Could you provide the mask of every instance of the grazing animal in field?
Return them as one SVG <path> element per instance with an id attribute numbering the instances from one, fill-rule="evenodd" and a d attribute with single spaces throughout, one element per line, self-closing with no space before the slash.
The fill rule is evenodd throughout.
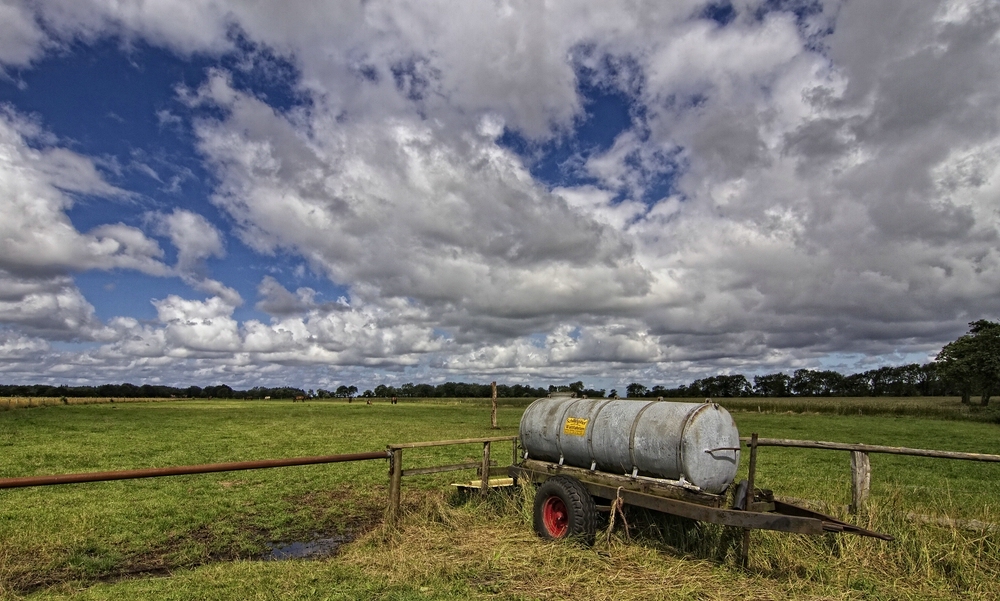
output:
<path id="1" fill-rule="evenodd" d="M 303 396 L 296 396 L 295 398 L 294 396 L 293 402 L 302 401 L 300 402 L 305 402 L 305 397 Z"/>

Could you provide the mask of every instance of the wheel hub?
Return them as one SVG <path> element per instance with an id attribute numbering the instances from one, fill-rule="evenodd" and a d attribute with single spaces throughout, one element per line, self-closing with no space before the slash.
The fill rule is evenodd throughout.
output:
<path id="1" fill-rule="evenodd" d="M 550 535 L 554 538 L 562 538 L 566 533 L 568 529 L 568 511 L 566 506 L 562 499 L 557 496 L 553 496 L 546 499 L 543 506 L 543 518 L 544 524 Z"/>

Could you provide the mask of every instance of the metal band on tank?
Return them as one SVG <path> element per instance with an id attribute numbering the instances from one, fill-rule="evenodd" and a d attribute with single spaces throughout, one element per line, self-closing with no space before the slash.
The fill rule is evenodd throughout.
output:
<path id="1" fill-rule="evenodd" d="M 595 461 L 595 455 L 593 447 L 593 436 L 594 428 L 596 425 L 597 419 L 600 413 L 613 400 L 609 399 L 600 404 L 591 419 L 590 425 L 588 423 L 589 429 L 587 435 L 587 445 L 589 457 L 592 463 Z"/>
<path id="2" fill-rule="evenodd" d="M 693 416 L 701 412 L 711 405 L 715 404 L 704 403 L 685 416 L 682 422 L 678 438 L 677 456 L 678 460 L 678 469 L 682 478 L 686 475 L 683 472 L 684 465 L 683 446 L 685 438 L 685 431 Z"/>
<path id="3" fill-rule="evenodd" d="M 564 454 L 562 447 L 562 435 L 566 417 L 567 415 L 574 405 L 578 404 L 582 399 L 576 399 L 572 402 L 567 404 L 557 423 L 556 437 L 557 447 L 560 457 L 559 463 L 562 464 L 562 461 Z"/>
<path id="4" fill-rule="evenodd" d="M 519 436 L 521 439 L 523 445 L 525 437 L 524 433 L 521 429 L 526 421 L 524 416 L 528 416 L 532 412 L 532 408 L 539 404 L 543 400 L 547 400 L 539 398 L 532 402 L 526 409 L 522 416 L 521 424 L 519 426 Z M 524 459 L 527 459 L 529 452 L 526 447 L 524 450 Z"/>
<path id="5" fill-rule="evenodd" d="M 642 408 L 637 414 L 632 423 L 629 438 L 629 457 L 634 473 L 637 469 L 637 463 L 634 454 L 634 440 L 639 420 L 644 412 L 657 402 L 655 401 L 650 401 L 647 405 Z"/>

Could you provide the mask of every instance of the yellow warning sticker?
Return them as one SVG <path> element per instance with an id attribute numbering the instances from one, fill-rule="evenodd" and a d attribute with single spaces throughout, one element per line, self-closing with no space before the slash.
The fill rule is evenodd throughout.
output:
<path id="1" fill-rule="evenodd" d="M 577 436 L 584 436 L 589 419 L 585 418 L 568 417 L 565 423 L 563 432 L 568 435 Z"/>

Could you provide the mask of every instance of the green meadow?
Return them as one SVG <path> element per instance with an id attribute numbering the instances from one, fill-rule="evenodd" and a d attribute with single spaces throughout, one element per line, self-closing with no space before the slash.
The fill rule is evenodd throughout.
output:
<path id="1" fill-rule="evenodd" d="M 403 515 L 397 527 L 384 524 L 388 477 L 385 460 L 0 491 L 0 597 L 14 599 L 756 599 L 994 599 L 1000 596 L 1000 464 L 872 454 L 871 505 L 857 517 L 845 514 L 850 497 L 849 453 L 761 447 L 756 482 L 782 496 L 803 499 L 835 515 L 896 537 L 895 542 L 836 535 L 814 537 L 754 531 L 749 568 L 741 568 L 737 554 L 741 533 L 640 511 L 626 511 L 592 548 L 540 541 L 531 530 L 531 489 L 463 498 L 448 483 L 473 477 L 472 472 L 412 477 L 403 480 Z M 499 408 L 499 430 L 489 429 L 489 400 L 406 400 L 395 406 L 384 402 L 190 401 L 72 404 L 38 402 L 0 411 L 0 478 L 385 450 L 388 443 L 514 435 L 526 401 L 507 401 Z M 851 442 L 1000 454 L 1000 429 L 987 412 L 960 406 L 955 399 L 868 399 L 818 400 L 739 399 L 723 403 L 732 411 L 742 435 Z M 349 540 L 334 555 L 316 559 L 266 561 L 274 545 L 322 538 Z M 404 451 L 404 467 L 411 468 L 479 460 L 480 444 Z M 493 452 L 499 463 L 509 461 L 510 445 L 502 443 Z"/>

